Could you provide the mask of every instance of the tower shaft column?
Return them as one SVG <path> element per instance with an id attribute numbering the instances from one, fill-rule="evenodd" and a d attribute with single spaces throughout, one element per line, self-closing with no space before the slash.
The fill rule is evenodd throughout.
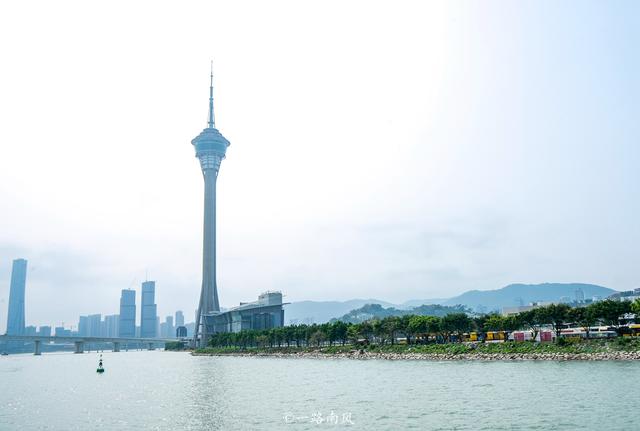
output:
<path id="1" fill-rule="evenodd" d="M 208 338 L 214 330 L 208 326 L 205 316 L 213 312 L 219 311 L 219 305 L 216 280 L 216 194 L 217 172 L 213 169 L 205 169 L 203 172 L 205 187 L 204 188 L 204 217 L 203 240 L 203 268 L 202 291 L 202 300 L 200 313 L 202 321 L 202 343 L 206 345 Z"/>

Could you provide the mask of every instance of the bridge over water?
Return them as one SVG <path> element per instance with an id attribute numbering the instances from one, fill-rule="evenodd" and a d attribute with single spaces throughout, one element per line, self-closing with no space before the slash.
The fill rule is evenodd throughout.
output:
<path id="1" fill-rule="evenodd" d="M 124 338 L 102 337 L 66 336 L 13 335 L 0 335 L 0 342 L 20 341 L 25 342 L 34 342 L 34 355 L 41 355 L 41 344 L 44 343 L 66 344 L 75 343 L 75 353 L 83 353 L 85 344 L 102 344 L 113 343 L 113 352 L 119 352 L 122 344 L 142 345 L 146 345 L 149 350 L 153 350 L 156 346 L 163 345 L 168 342 L 182 341 L 181 339 L 175 338 Z"/>

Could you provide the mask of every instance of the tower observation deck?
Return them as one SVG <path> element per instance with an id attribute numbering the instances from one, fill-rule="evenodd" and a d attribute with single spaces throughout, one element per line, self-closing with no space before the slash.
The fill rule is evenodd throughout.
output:
<path id="1" fill-rule="evenodd" d="M 213 73 L 211 73 L 208 126 L 195 138 L 191 142 L 195 149 L 196 156 L 199 160 L 204 180 L 204 214 L 203 247 L 202 284 L 194 332 L 194 342 L 196 346 L 205 346 L 210 335 L 214 332 L 212 315 L 219 313 L 219 304 L 216 280 L 216 184 L 221 162 L 225 157 L 226 151 L 230 143 L 215 127 L 214 105 L 213 98 Z"/>

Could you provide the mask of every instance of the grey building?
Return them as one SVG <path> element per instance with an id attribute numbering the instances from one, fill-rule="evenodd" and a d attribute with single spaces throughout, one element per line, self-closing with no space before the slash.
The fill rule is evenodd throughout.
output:
<path id="1" fill-rule="evenodd" d="M 141 327 L 140 334 L 141 338 L 153 338 L 157 336 L 157 307 L 155 303 L 155 281 L 146 281 L 142 283 L 141 308 Z"/>
<path id="2" fill-rule="evenodd" d="M 184 315 L 182 311 L 179 310 L 175 312 L 175 327 L 184 326 Z"/>
<path id="3" fill-rule="evenodd" d="M 166 322 L 162 322 L 161 324 L 160 322 L 159 332 L 159 336 L 163 338 L 167 336 L 167 326 Z"/>
<path id="4" fill-rule="evenodd" d="M 78 335 L 81 336 L 88 336 L 89 334 L 89 329 L 88 316 L 81 316 L 79 317 L 78 330 Z"/>
<path id="5" fill-rule="evenodd" d="M 165 318 L 165 322 L 161 323 L 161 327 L 160 334 L 161 337 L 171 338 L 175 335 L 174 333 L 173 316 L 168 316 Z"/>
<path id="6" fill-rule="evenodd" d="M 55 336 L 70 337 L 71 335 L 71 331 L 70 329 L 66 329 L 63 327 L 55 327 Z"/>
<path id="7" fill-rule="evenodd" d="M 23 335 L 25 330 L 25 289 L 26 283 L 27 261 L 24 259 L 17 259 L 13 261 L 11 277 L 6 333 L 9 335 Z"/>
<path id="8" fill-rule="evenodd" d="M 101 332 L 101 328 L 102 318 L 101 314 L 95 314 L 87 316 L 88 320 L 88 336 L 93 337 L 98 337 L 102 336 Z"/>
<path id="9" fill-rule="evenodd" d="M 284 312 L 281 292 L 265 292 L 259 296 L 257 301 L 246 303 L 242 303 L 238 306 L 221 313 L 216 313 L 206 318 L 211 320 L 208 324 L 213 328 L 214 332 L 239 332 L 243 330 L 258 330 L 284 326 Z"/>
<path id="10" fill-rule="evenodd" d="M 118 337 L 119 333 L 119 315 L 115 314 L 116 315 L 109 315 L 105 316 L 104 320 L 105 332 L 103 336 L 113 338 Z"/>
<path id="11" fill-rule="evenodd" d="M 107 324 L 106 319 L 107 316 L 105 316 L 105 320 L 102 320 L 102 314 L 94 314 L 86 316 L 79 316 L 78 330 L 77 335 L 80 336 L 98 337 L 102 337 L 106 336 L 106 328 Z"/>
<path id="12" fill-rule="evenodd" d="M 136 315 L 135 290 L 125 289 L 121 291 L 119 320 L 118 329 L 118 333 L 120 337 L 124 337 L 131 338 L 136 336 Z"/>

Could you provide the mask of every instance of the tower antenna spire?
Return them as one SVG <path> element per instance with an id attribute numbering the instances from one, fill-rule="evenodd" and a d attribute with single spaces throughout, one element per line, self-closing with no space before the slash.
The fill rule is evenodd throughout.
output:
<path id="1" fill-rule="evenodd" d="M 208 127 L 211 128 L 215 128 L 214 103 L 213 105 L 213 61 L 211 61 L 210 85 L 209 111 Z"/>

